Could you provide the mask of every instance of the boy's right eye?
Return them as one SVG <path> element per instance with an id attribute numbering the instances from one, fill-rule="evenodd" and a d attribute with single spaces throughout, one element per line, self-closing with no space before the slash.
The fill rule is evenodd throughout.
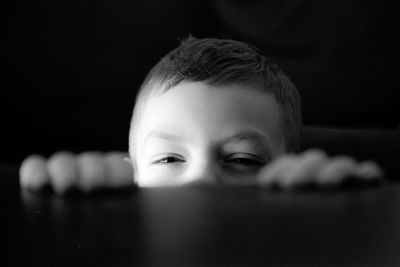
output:
<path id="1" fill-rule="evenodd" d="M 152 164 L 166 164 L 186 162 L 184 159 L 178 156 L 166 156 L 152 162 Z"/>

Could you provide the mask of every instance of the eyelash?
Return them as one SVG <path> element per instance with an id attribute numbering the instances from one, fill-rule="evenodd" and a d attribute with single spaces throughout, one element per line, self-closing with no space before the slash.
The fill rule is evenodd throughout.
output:
<path id="1" fill-rule="evenodd" d="M 151 163 L 155 164 L 169 164 L 181 162 L 186 162 L 186 161 L 177 157 L 171 156 L 166 156 L 168 157 L 164 157 L 160 159 L 156 160 Z M 163 162 L 166 161 L 170 160 L 172 159 L 175 161 L 173 162 Z"/>
<path id="2" fill-rule="evenodd" d="M 247 155 L 247 157 L 235 157 L 227 160 L 224 162 L 237 164 L 251 166 L 257 167 L 255 166 L 261 166 L 266 164 L 266 161 L 263 159 L 255 155 L 248 153 L 241 153 L 238 155 Z M 229 157 L 231 157 L 238 154 L 234 154 Z M 239 163 L 234 161 L 238 161 L 239 159 Z"/>
<path id="3" fill-rule="evenodd" d="M 230 163 L 244 165 L 257 167 L 255 166 L 261 166 L 266 164 L 266 161 L 257 156 L 253 155 L 254 154 L 244 153 L 249 156 L 245 157 L 237 157 L 229 159 L 224 161 L 226 163 Z M 186 162 L 185 160 L 178 157 L 172 156 L 168 156 L 151 162 L 154 164 L 165 164 L 182 163 Z M 233 154 L 228 157 L 228 158 L 233 156 L 238 154 Z M 243 156 L 243 153 L 239 154 Z M 173 160 L 172 162 L 169 160 Z"/>

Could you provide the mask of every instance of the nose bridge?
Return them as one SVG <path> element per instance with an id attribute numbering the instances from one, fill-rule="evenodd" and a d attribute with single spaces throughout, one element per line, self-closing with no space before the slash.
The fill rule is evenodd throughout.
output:
<path id="1" fill-rule="evenodd" d="M 219 171 L 218 160 L 210 155 L 206 155 L 193 162 L 190 170 L 187 175 L 187 184 L 219 184 Z"/>

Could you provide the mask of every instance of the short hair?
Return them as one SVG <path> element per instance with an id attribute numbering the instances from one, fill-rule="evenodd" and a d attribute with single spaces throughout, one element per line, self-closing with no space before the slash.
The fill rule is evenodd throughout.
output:
<path id="1" fill-rule="evenodd" d="M 238 41 L 223 39 L 208 38 L 198 39 L 190 36 L 182 41 L 180 45 L 165 56 L 151 69 L 141 86 L 136 98 L 131 124 L 129 148 L 132 156 L 133 150 L 132 146 L 136 130 L 140 123 L 142 112 L 148 100 L 153 97 L 162 94 L 182 82 L 203 82 L 209 85 L 223 85 L 235 83 L 251 85 L 275 96 L 281 110 L 282 116 L 281 126 L 284 134 L 286 152 L 297 152 L 299 148 L 300 131 L 302 122 L 300 97 L 293 83 L 273 60 L 264 56 L 258 49 L 246 43 Z"/>

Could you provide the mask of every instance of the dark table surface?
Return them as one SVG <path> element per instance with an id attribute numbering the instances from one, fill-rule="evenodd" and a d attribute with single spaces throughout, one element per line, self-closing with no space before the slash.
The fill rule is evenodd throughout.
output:
<path id="1" fill-rule="evenodd" d="M 205 187 L 134 189 L 123 191 L 61 197 L 48 193 L 40 194 L 19 190 L 17 172 L 3 169 L 1 173 L 1 266 L 27 265 L 42 266 L 194 266 L 236 266 L 240 265 L 285 266 L 400 266 L 400 183 L 391 183 L 360 189 L 348 188 L 330 191 L 306 191 L 293 193 L 263 190 L 255 188 L 217 188 Z"/>

